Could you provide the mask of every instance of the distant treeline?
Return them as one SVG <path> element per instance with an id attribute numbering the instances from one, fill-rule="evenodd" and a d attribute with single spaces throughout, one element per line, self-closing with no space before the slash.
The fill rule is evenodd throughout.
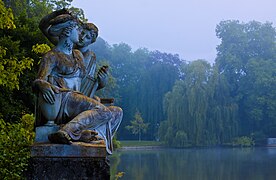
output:
<path id="1" fill-rule="evenodd" d="M 99 60 L 104 59 L 108 60 L 113 70 L 112 75 L 117 79 L 119 103 L 124 110 L 124 118 L 119 133 L 119 139 L 135 139 L 124 127 L 132 120 L 136 110 L 140 111 L 145 122 L 150 123 L 148 131 L 143 138 L 149 140 L 158 140 L 165 141 L 168 145 L 180 147 L 187 146 L 216 145 L 233 143 L 239 137 L 245 136 L 259 144 L 265 143 L 266 137 L 276 137 L 276 37 L 276 32 L 271 23 L 262 23 L 254 21 L 247 23 L 242 23 L 238 21 L 231 20 L 220 22 L 216 28 L 216 33 L 221 42 L 217 49 L 217 56 L 213 65 L 204 60 L 197 60 L 189 62 L 180 59 L 179 56 L 145 49 L 139 49 L 133 52 L 129 46 L 123 43 L 111 46 L 100 38 L 95 45 L 95 52 Z"/>
<path id="2" fill-rule="evenodd" d="M 98 62 L 109 64 L 112 77 L 110 82 L 110 86 L 98 94 L 101 97 L 116 97 L 115 104 L 121 106 L 124 111 L 124 118 L 118 132 L 118 139 L 138 139 L 124 127 L 129 125 L 136 112 L 140 112 L 145 123 L 149 123 L 149 127 L 142 139 L 147 140 L 156 140 L 165 141 L 167 145 L 181 147 L 188 146 L 215 145 L 231 143 L 235 138 L 245 136 L 251 138 L 257 143 L 262 143 L 268 137 L 276 137 L 276 32 L 271 23 L 261 23 L 254 21 L 247 23 L 232 20 L 220 22 L 217 26 L 216 33 L 221 42 L 217 49 L 217 56 L 213 65 L 204 60 L 197 60 L 190 62 L 181 60 L 179 56 L 157 51 L 150 51 L 144 48 L 133 51 L 130 46 L 124 43 L 111 45 L 101 38 L 95 42 L 94 47 Z M 38 29 L 38 23 L 41 18 L 59 6 L 61 1 L 55 1 L 53 5 L 46 1 L 33 0 L 31 5 L 22 3 L 18 0 L 13 1 L 4 1 L 5 5 L 12 8 L 16 28 L 0 28 L 0 45 L 6 48 L 4 54 L 0 56 L 1 60 L 10 58 L 19 63 L 26 57 L 33 59 L 33 65 L 31 70 L 27 70 L 8 81 L 12 87 L 13 82 L 18 83 L 19 90 L 2 83 L 4 79 L 15 72 L 4 69 L 0 71 L 6 73 L 5 77 L 0 76 L 0 118 L 8 122 L 17 122 L 23 114 L 34 112 L 34 96 L 31 89 L 32 83 L 36 76 L 40 57 L 32 49 L 33 45 L 45 43 L 52 46 Z M 5 69 L 7 64 L 3 63 Z M 63 1 L 68 3 L 72 1 Z"/>

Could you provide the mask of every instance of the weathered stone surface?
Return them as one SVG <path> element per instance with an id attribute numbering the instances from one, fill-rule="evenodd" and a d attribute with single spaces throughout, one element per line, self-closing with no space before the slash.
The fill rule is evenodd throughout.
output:
<path id="1" fill-rule="evenodd" d="M 30 165 L 28 170 L 26 173 L 26 178 L 34 180 L 64 180 L 71 179 L 69 180 L 81 179 L 102 180 L 106 180 L 110 179 L 110 168 L 108 160 L 105 158 L 50 158 L 34 157 L 30 159 Z"/>
<path id="2" fill-rule="evenodd" d="M 94 144 L 78 142 L 73 142 L 73 144 L 69 145 L 61 144 L 41 143 L 35 143 L 31 148 L 31 156 L 34 157 L 91 157 L 104 158 L 107 156 L 106 149 L 104 144 Z"/>
<path id="3" fill-rule="evenodd" d="M 43 143 L 35 143 L 31 148 L 31 158 L 29 163 L 29 167 L 25 174 L 26 179 L 43 180 L 54 180 L 81 179 L 104 180 L 110 178 L 110 168 L 109 161 L 107 157 L 106 149 L 104 144 L 93 144 L 87 143 L 75 142 L 70 145 L 59 144 Z"/>
<path id="4" fill-rule="evenodd" d="M 48 137 L 49 134 L 56 132 L 59 130 L 59 126 L 55 125 L 50 125 L 52 126 L 42 126 L 36 127 L 36 131 L 35 142 L 49 142 Z"/>

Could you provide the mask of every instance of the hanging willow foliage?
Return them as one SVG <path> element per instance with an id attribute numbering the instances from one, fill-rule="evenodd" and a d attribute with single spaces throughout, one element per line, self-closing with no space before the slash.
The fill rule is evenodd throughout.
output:
<path id="1" fill-rule="evenodd" d="M 219 82 L 218 75 L 215 70 L 215 67 L 211 67 L 206 61 L 199 60 L 190 63 L 183 68 L 183 73 L 186 75 L 183 80 L 176 82 L 171 92 L 167 93 L 164 99 L 164 109 L 168 117 L 168 121 L 164 121 L 161 125 L 159 132 L 160 138 L 164 140 L 169 145 L 180 147 L 190 146 L 211 145 L 219 144 L 228 142 L 237 135 L 236 129 L 236 122 L 235 122 L 237 111 L 237 106 L 228 102 L 232 102 L 224 99 L 226 92 L 219 92 L 227 90 L 222 87 L 227 86 L 221 82 Z M 222 97 L 220 93 L 224 94 Z"/>

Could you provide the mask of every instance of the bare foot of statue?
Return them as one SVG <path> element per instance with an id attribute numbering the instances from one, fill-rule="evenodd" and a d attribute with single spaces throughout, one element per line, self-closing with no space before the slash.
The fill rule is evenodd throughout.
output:
<path id="1" fill-rule="evenodd" d="M 92 141 L 98 140 L 97 139 L 97 137 L 95 137 L 99 134 L 95 131 L 93 130 L 85 130 L 83 131 L 82 131 L 80 139 L 78 141 L 89 143 Z"/>
<path id="2" fill-rule="evenodd" d="M 53 143 L 60 144 L 72 144 L 72 142 L 70 136 L 64 131 L 58 131 L 58 132 L 50 134 L 48 136 L 49 141 Z"/>

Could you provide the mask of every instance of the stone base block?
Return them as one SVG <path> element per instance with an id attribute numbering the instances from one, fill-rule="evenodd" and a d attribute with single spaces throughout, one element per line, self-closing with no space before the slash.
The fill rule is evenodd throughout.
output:
<path id="1" fill-rule="evenodd" d="M 82 179 L 101 180 L 110 180 L 110 168 L 108 160 L 105 158 L 95 158 L 97 157 L 91 158 L 52 158 L 32 157 L 30 160 L 30 165 L 28 170 L 26 173 L 26 179 L 37 180 L 78 180 Z"/>
<path id="2" fill-rule="evenodd" d="M 31 156 L 34 157 L 99 157 L 103 158 L 107 156 L 105 144 L 94 144 L 78 142 L 74 142 L 70 145 L 61 144 L 41 143 L 34 143 L 32 147 L 31 148 Z"/>
<path id="3" fill-rule="evenodd" d="M 48 137 L 49 134 L 56 132 L 59 130 L 59 126 L 55 125 L 51 125 L 53 126 L 42 126 L 36 127 L 36 131 L 35 142 L 49 142 Z"/>
<path id="4" fill-rule="evenodd" d="M 87 143 L 75 142 L 70 145 L 57 144 L 45 143 L 36 143 L 32 145 L 31 150 L 31 157 L 28 170 L 25 173 L 25 177 L 28 179 L 41 180 L 57 180 L 61 179 L 63 180 L 68 179 L 72 180 L 77 179 L 81 179 L 104 180 L 110 178 L 110 167 L 109 162 L 104 144 L 93 144 Z"/>

